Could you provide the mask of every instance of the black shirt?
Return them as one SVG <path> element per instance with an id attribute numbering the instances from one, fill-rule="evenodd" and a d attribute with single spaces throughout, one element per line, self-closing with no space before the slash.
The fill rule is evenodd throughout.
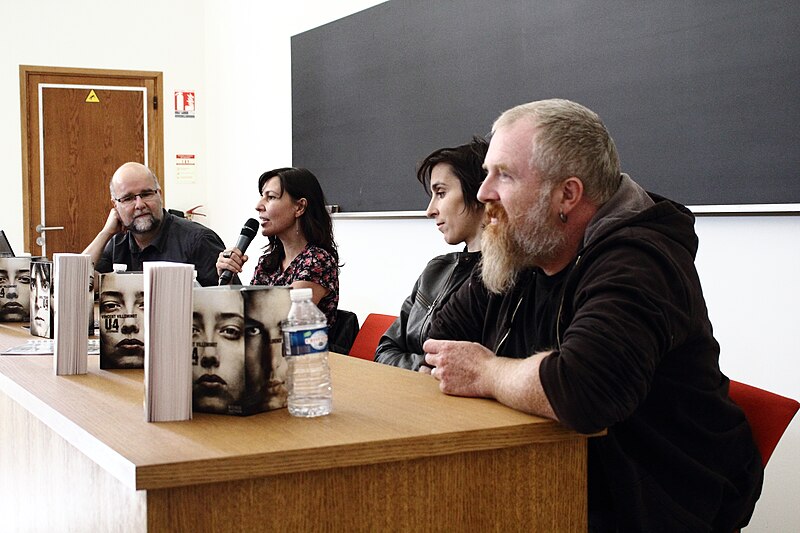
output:
<path id="1" fill-rule="evenodd" d="M 215 265 L 218 255 L 224 248 L 223 242 L 214 231 L 198 223 L 175 216 L 163 209 L 163 217 L 158 235 L 143 251 L 129 233 L 119 233 L 108 242 L 98 262 L 95 266 L 96 271 L 101 273 L 112 272 L 114 264 L 125 264 L 128 271 L 143 271 L 143 262 L 154 261 L 169 261 L 194 265 L 197 272 L 197 281 L 203 286 L 212 286 L 217 284 L 218 278 Z"/>

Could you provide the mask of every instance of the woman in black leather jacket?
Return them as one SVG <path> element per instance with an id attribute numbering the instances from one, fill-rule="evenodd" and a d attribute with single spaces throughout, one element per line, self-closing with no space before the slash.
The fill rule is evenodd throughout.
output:
<path id="1" fill-rule="evenodd" d="M 477 199 L 477 191 L 486 174 L 482 167 L 489 143 L 475 136 L 470 143 L 451 148 L 444 148 L 437 150 L 424 159 L 417 172 L 417 178 L 432 196 L 425 215 L 433 219 L 449 245 L 465 243 L 465 250 L 438 256 L 430 261 L 416 282 L 410 295 L 403 303 L 399 316 L 382 337 L 376 352 L 375 361 L 413 370 L 430 371 L 424 364 L 423 343 L 426 339 L 433 317 L 449 298 L 469 277 L 474 267 L 480 260 L 480 244 L 483 225 L 483 206 Z"/>

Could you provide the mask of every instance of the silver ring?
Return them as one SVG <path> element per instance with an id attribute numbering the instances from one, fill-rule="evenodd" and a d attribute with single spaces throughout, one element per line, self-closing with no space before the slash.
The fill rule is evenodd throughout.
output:
<path id="1" fill-rule="evenodd" d="M 232 252 L 230 251 L 225 251 L 227 252 L 223 252 L 222 257 L 228 259 L 231 257 Z"/>

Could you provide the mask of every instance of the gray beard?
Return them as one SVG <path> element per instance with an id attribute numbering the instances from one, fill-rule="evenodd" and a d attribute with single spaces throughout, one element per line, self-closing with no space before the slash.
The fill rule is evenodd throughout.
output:
<path id="1" fill-rule="evenodd" d="M 131 233 L 138 234 L 142 234 L 147 233 L 155 229 L 160 225 L 161 221 L 155 217 L 151 212 L 146 218 L 136 218 L 127 228 Z"/>

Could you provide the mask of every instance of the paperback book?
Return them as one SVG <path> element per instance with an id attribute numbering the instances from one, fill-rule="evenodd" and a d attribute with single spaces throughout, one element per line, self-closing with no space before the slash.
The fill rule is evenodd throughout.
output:
<path id="1" fill-rule="evenodd" d="M 32 339 L 22 344 L 4 350 L 0 355 L 53 355 L 54 351 L 54 340 L 50 339 Z M 99 355 L 99 344 L 98 339 L 89 339 L 87 347 L 88 355 Z"/>
<path id="2" fill-rule="evenodd" d="M 55 253 L 53 261 L 53 282 L 55 289 L 53 302 L 55 330 L 54 339 L 54 367 L 57 375 L 87 374 L 87 354 L 89 318 L 86 311 L 91 302 L 90 281 L 93 272 L 90 255 Z"/>
<path id="3" fill-rule="evenodd" d="M 98 303 L 99 317 L 100 369 L 144 368 L 144 272 L 119 272 L 100 274 Z"/>
<path id="4" fill-rule="evenodd" d="M 192 401 L 194 411 L 243 416 L 287 406 L 287 365 L 283 355 L 280 322 L 286 318 L 290 306 L 289 287 L 235 286 L 195 287 L 192 321 L 192 368 L 193 372 Z"/>
<path id="5" fill-rule="evenodd" d="M 54 333 L 53 285 L 52 281 L 53 271 L 53 263 L 42 256 L 31 259 L 30 319 L 30 333 L 34 336 L 42 337 L 46 339 L 53 339 Z"/>
<path id="6" fill-rule="evenodd" d="M 30 292 L 31 276 L 30 270 L 31 257 L 0 257 L 0 322 L 26 322 L 30 320 Z"/>
<path id="7" fill-rule="evenodd" d="M 192 419 L 192 368 L 191 364 L 192 344 L 192 303 L 193 265 L 165 262 L 145 262 L 144 267 L 144 358 L 145 392 L 144 398 L 145 420 L 151 422 L 187 420 Z"/>

